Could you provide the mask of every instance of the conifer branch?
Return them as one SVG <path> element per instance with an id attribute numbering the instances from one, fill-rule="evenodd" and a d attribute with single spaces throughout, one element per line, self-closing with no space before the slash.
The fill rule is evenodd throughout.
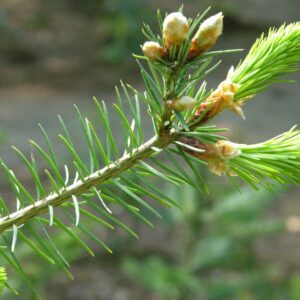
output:
<path id="1" fill-rule="evenodd" d="M 16 270 L 30 287 L 34 288 L 14 253 L 19 238 L 47 262 L 58 264 L 71 277 L 67 261 L 57 249 L 46 230 L 47 225 L 59 227 L 88 253 L 93 256 L 93 252 L 77 232 L 86 235 L 110 252 L 110 248 L 81 222 L 80 215 L 112 231 L 117 225 L 136 238 L 136 233 L 116 217 L 109 205 L 118 205 L 146 224 L 154 226 L 142 213 L 146 210 L 159 217 L 159 213 L 144 198 L 149 197 L 168 207 L 179 205 L 147 180 L 152 176 L 176 185 L 188 184 L 203 194 L 209 190 L 196 165 L 207 164 L 210 171 L 218 175 L 239 176 L 256 189 L 261 185 L 267 188 L 272 188 L 272 181 L 285 185 L 290 183 L 299 184 L 300 171 L 300 133 L 295 128 L 269 141 L 253 145 L 237 144 L 224 140 L 222 133 L 225 129 L 205 124 L 227 107 L 244 117 L 241 107 L 247 99 L 262 91 L 285 74 L 296 71 L 300 58 L 300 23 L 281 26 L 278 30 L 272 29 L 266 38 L 262 37 L 255 43 L 246 57 L 235 70 L 231 68 L 225 80 L 212 92 L 206 90 L 206 83 L 203 79 L 217 68 L 220 62 L 213 63 L 214 58 L 223 54 L 233 53 L 238 50 L 210 51 L 223 31 L 223 13 L 204 19 L 208 11 L 194 19 L 187 19 L 180 11 L 169 14 L 164 20 L 158 11 L 160 35 L 155 35 L 147 24 L 142 29 L 147 40 L 142 47 L 144 56 L 136 55 L 146 89 L 143 93 L 128 85 L 121 84 L 121 90 L 116 89 L 117 103 L 113 106 L 121 124 L 123 139 L 121 156 L 119 144 L 115 139 L 106 105 L 95 100 L 97 110 L 105 136 L 99 135 L 95 126 L 76 109 L 88 150 L 88 162 L 81 158 L 76 149 L 66 125 L 60 117 L 63 134 L 59 135 L 72 160 L 73 165 L 61 167 L 45 130 L 41 127 L 47 150 L 31 140 L 34 153 L 29 159 L 18 148 L 12 147 L 30 173 L 36 190 L 35 196 L 19 181 L 16 174 L 0 159 L 0 164 L 16 199 L 15 211 L 0 195 L 0 232 L 3 244 L 0 249 L 2 259 Z M 153 138 L 144 142 L 141 109 L 147 110 L 153 125 Z M 45 174 L 48 180 L 49 190 L 41 178 L 35 154 L 39 155 L 48 165 Z M 73 222 L 77 231 L 59 219 L 54 209 L 59 207 L 66 218 Z M 166 162 L 155 156 L 164 151 L 167 158 Z M 44 230 L 45 239 L 41 239 L 37 228 Z M 125 201 L 115 190 L 126 196 Z M 42 217 L 48 211 L 49 219 Z M 100 203 L 96 204 L 91 199 L 98 199 Z M 125 113 L 125 104 L 129 112 Z M 71 179 L 75 173 L 75 181 Z"/>
<path id="2" fill-rule="evenodd" d="M 118 176 L 140 161 L 148 158 L 155 152 L 155 148 L 159 149 L 167 147 L 175 138 L 177 133 L 168 136 L 164 135 L 162 138 L 154 137 L 150 140 L 138 148 L 134 149 L 131 154 L 126 154 L 121 158 L 110 164 L 102 169 L 95 172 L 81 180 L 81 179 L 66 187 L 59 190 L 58 193 L 54 193 L 28 206 L 0 219 L 0 233 L 1 233 L 10 228 L 21 225 L 25 223 L 36 216 L 38 216 L 48 211 L 49 206 L 56 207 L 71 199 L 74 196 L 79 196 L 90 189 L 101 184 L 102 183 Z"/>
<path id="3" fill-rule="evenodd" d="M 210 106 L 210 108 L 205 117 L 200 123 L 203 123 L 212 118 L 226 108 L 228 108 L 244 118 L 242 107 L 244 102 L 252 98 L 257 94 L 267 89 L 272 83 L 290 81 L 279 79 L 283 76 L 298 70 L 300 59 L 300 22 L 287 25 L 282 25 L 279 29 L 271 28 L 267 36 L 262 35 L 253 45 L 245 59 L 241 61 L 237 68 L 232 67 L 229 71 L 226 79 L 220 83 L 217 89 L 213 91 L 211 95 L 201 104 L 197 112 L 196 117 L 198 116 Z"/>
<path id="4" fill-rule="evenodd" d="M 192 147 L 189 149 L 185 149 L 186 152 L 207 162 L 209 170 L 217 175 L 239 176 L 256 189 L 259 184 L 267 188 L 273 188 L 273 181 L 283 185 L 292 184 L 300 185 L 300 131 L 293 127 L 288 131 L 269 140 L 261 143 L 250 145 L 234 143 L 226 140 L 219 140 L 215 143 L 206 143 L 194 137 L 181 137 L 180 140 L 185 144 Z"/>

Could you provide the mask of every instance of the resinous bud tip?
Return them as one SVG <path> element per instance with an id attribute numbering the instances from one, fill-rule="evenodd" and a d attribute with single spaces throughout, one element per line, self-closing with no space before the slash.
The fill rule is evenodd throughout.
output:
<path id="1" fill-rule="evenodd" d="M 183 96 L 177 99 L 174 99 L 170 101 L 170 108 L 177 112 L 181 112 L 186 110 L 194 108 L 195 104 L 195 99 L 191 98 L 193 97 L 185 96 Z"/>
<path id="2" fill-rule="evenodd" d="M 238 147 L 238 144 L 236 144 L 226 140 L 221 140 L 216 143 L 216 148 L 221 156 L 226 159 L 231 159 L 233 158 L 241 155 L 241 151 Z"/>
<path id="3" fill-rule="evenodd" d="M 142 50 L 145 56 L 151 60 L 156 60 L 163 57 L 164 53 L 164 48 L 160 46 L 160 44 L 156 42 L 152 41 L 147 41 L 143 44 L 142 49 Z"/>
<path id="4" fill-rule="evenodd" d="M 223 16 L 222 12 L 219 13 L 205 20 L 200 26 L 197 32 L 193 38 L 192 41 L 192 46 L 191 51 L 193 51 L 195 56 L 199 55 L 204 52 L 208 50 L 213 46 L 214 46 L 217 41 L 219 36 L 222 34 L 223 26 Z"/>
<path id="5" fill-rule="evenodd" d="M 189 30 L 189 24 L 187 18 L 180 12 L 176 12 L 169 14 L 165 19 L 163 23 L 163 37 L 166 49 L 167 48 L 168 49 L 173 45 L 179 45 L 181 44 L 187 39 Z"/>

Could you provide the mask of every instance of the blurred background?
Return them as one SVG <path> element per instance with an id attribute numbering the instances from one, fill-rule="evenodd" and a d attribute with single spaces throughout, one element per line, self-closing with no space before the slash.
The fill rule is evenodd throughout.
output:
<path id="1" fill-rule="evenodd" d="M 196 299 L 210 300 L 237 299 L 300 299 L 300 218 L 300 189 L 293 187 L 287 190 L 277 189 L 273 193 L 252 191 L 245 186 L 241 186 L 242 196 L 234 189 L 228 180 L 211 176 L 202 169 L 212 192 L 209 196 L 204 196 L 188 188 L 170 189 L 166 192 L 181 202 L 184 210 L 160 208 L 164 217 L 162 221 L 152 220 L 157 225 L 154 230 L 128 218 L 128 222 L 140 235 L 140 240 L 135 240 L 120 231 L 112 235 L 104 231 L 101 235 L 114 251 L 113 256 L 94 245 L 97 256 L 94 260 L 86 256 L 65 237 L 58 237 L 62 250 L 71 260 L 75 281 L 71 281 L 61 272 L 44 266 L 36 257 L 32 257 L 29 250 L 20 246 L 19 255 L 27 264 L 26 268 L 44 295 L 44 299 L 79 299 L 127 300 Z M 37 123 L 41 123 L 54 139 L 58 132 L 57 114 L 62 115 L 80 145 L 80 136 L 76 134 L 80 127 L 72 104 L 76 104 L 89 116 L 96 118 L 92 101 L 93 96 L 104 99 L 109 107 L 114 100 L 113 88 L 121 79 L 143 90 L 138 68 L 131 53 L 140 53 L 139 45 L 145 42 L 140 29 L 143 21 L 156 27 L 156 9 L 170 12 L 178 9 L 183 1 L 171 0 L 127 0 L 0 0 L 0 154 L 24 181 L 29 180 L 9 146 L 14 144 L 29 154 L 28 137 L 40 143 L 42 139 Z M 212 5 L 211 15 L 221 10 L 225 15 L 224 33 L 215 49 L 243 48 L 246 52 L 257 37 L 270 27 L 299 20 L 300 2 L 296 0 L 213 0 L 184 1 L 185 14 L 192 17 Z M 230 127 L 232 140 L 243 143 L 253 143 L 262 141 L 287 130 L 299 121 L 300 72 L 291 76 L 298 83 L 274 85 L 272 89 L 259 95 L 245 106 L 246 121 L 241 120 L 229 111 L 216 119 L 218 125 Z M 212 88 L 225 78 L 227 71 L 231 65 L 236 65 L 245 53 L 236 53 L 222 57 L 223 63 L 208 79 L 208 86 Z M 21 299 L 32 299 L 26 288 L 14 277 L 11 283 L 21 291 Z M 58 147 L 59 156 L 66 162 L 71 161 L 63 147 Z M 8 188 L 1 180 L 0 185 L 3 196 L 10 196 Z M 4 295 L 5 299 L 15 299 L 10 295 Z M 145 128 L 151 134 L 150 125 Z"/>

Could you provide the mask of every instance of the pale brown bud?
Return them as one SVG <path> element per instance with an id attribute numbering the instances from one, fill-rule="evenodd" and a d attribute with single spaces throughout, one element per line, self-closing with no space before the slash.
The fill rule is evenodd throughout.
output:
<path id="1" fill-rule="evenodd" d="M 215 146 L 221 157 L 222 157 L 225 159 L 231 159 L 240 155 L 241 155 L 241 151 L 238 147 L 238 145 L 229 141 L 223 140 L 221 140 L 217 142 Z"/>
<path id="2" fill-rule="evenodd" d="M 221 34 L 223 29 L 223 15 L 221 12 L 207 19 L 200 25 L 199 29 L 195 35 L 192 40 L 192 46 L 190 51 L 191 56 L 196 56 L 208 50 L 213 46 L 214 46 L 218 38 Z"/>
<path id="3" fill-rule="evenodd" d="M 195 104 L 195 99 L 194 99 L 191 97 L 187 96 L 183 96 L 183 97 L 176 99 L 174 99 L 169 102 L 170 106 L 170 108 L 177 112 L 181 112 L 186 110 L 194 108 Z"/>
<path id="4" fill-rule="evenodd" d="M 169 14 L 165 19 L 163 23 L 163 37 L 166 49 L 167 48 L 168 49 L 173 45 L 179 45 L 181 44 L 187 39 L 189 30 L 189 24 L 187 18 L 180 12 L 176 12 Z"/>
<path id="5" fill-rule="evenodd" d="M 244 119 L 245 117 L 242 109 L 243 101 L 234 102 L 234 98 L 235 96 L 241 86 L 240 84 L 233 83 L 230 77 L 234 71 L 233 66 L 229 71 L 227 77 L 224 81 L 219 84 L 218 88 L 214 91 L 212 93 L 205 101 L 201 103 L 195 115 L 196 120 L 206 109 L 209 105 L 210 109 L 207 112 L 203 120 L 207 121 L 222 111 L 226 108 L 230 109 Z"/>
<path id="6" fill-rule="evenodd" d="M 238 147 L 238 145 L 229 141 L 224 140 L 220 140 L 214 145 L 210 145 L 210 151 L 205 158 L 205 154 L 203 155 L 203 159 L 207 161 L 209 170 L 213 173 L 219 176 L 221 176 L 225 174 L 227 174 L 231 176 L 237 176 L 237 175 L 234 171 L 230 169 L 227 163 L 227 161 L 241 155 L 241 151 Z"/>
<path id="7" fill-rule="evenodd" d="M 223 160 L 219 159 L 214 159 L 216 160 L 208 160 L 207 163 L 208 169 L 213 173 L 218 176 L 222 176 L 228 172 L 228 167 Z"/>
<path id="8" fill-rule="evenodd" d="M 164 54 L 164 50 L 165 51 L 163 47 L 161 47 L 159 43 L 152 41 L 146 41 L 142 47 L 143 52 L 145 56 L 152 60 L 157 60 L 158 58 L 162 58 Z"/>

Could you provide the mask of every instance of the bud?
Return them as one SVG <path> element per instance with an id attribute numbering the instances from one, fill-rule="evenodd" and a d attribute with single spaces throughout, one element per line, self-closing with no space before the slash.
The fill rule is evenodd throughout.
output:
<path id="1" fill-rule="evenodd" d="M 223 160 L 219 159 L 212 159 L 207 161 L 207 164 L 209 171 L 213 173 L 218 176 L 222 176 L 227 173 L 228 173 L 228 167 Z"/>
<path id="2" fill-rule="evenodd" d="M 200 121 L 206 121 L 210 119 L 222 111 L 226 108 L 230 109 L 244 119 L 245 117 L 242 109 L 243 101 L 234 101 L 235 96 L 241 86 L 242 85 L 232 82 L 231 77 L 234 71 L 233 66 L 229 71 L 225 80 L 219 84 L 218 88 L 214 91 L 212 93 L 205 101 L 201 103 L 194 117 L 195 121 L 208 107 L 210 107 L 204 117 Z"/>
<path id="3" fill-rule="evenodd" d="M 229 141 L 225 140 L 219 140 L 216 144 L 205 143 L 199 140 L 192 137 L 180 137 L 179 141 L 183 144 L 187 145 L 197 149 L 204 151 L 200 152 L 183 148 L 182 149 L 186 152 L 193 156 L 201 159 L 206 161 L 209 170 L 213 173 L 219 176 L 226 174 L 232 176 L 237 176 L 236 172 L 230 168 L 229 161 L 234 158 L 241 155 L 242 153 L 240 149 L 241 145 L 233 143 Z"/>
<path id="4" fill-rule="evenodd" d="M 180 12 L 175 12 L 170 14 L 165 18 L 165 19 L 163 23 L 163 37 L 165 45 L 165 46 L 168 50 L 173 44 L 178 45 L 182 44 L 187 38 L 188 36 L 189 28 L 189 24 L 187 18 Z"/>
<path id="5" fill-rule="evenodd" d="M 148 58 L 152 60 L 156 60 L 163 57 L 165 51 L 163 47 L 161 47 L 159 43 L 152 41 L 146 41 L 142 47 L 142 50 L 145 56 Z"/>
<path id="6" fill-rule="evenodd" d="M 174 99 L 169 102 L 170 108 L 177 112 L 181 112 L 186 110 L 194 108 L 195 104 L 195 99 L 192 98 L 188 96 L 183 96 L 183 97 L 176 99 Z"/>
<path id="7" fill-rule="evenodd" d="M 229 108 L 244 119 L 245 119 L 245 117 L 243 111 L 241 107 L 244 104 L 241 102 L 234 102 L 234 97 L 241 85 L 233 83 L 229 77 L 227 77 L 227 79 L 222 82 L 218 87 L 218 89 L 214 92 L 220 96 L 223 101 L 223 105 L 228 108 Z"/>
<path id="8" fill-rule="evenodd" d="M 207 19 L 201 24 L 199 29 L 195 35 L 192 40 L 192 46 L 190 52 L 190 56 L 195 57 L 208 50 L 215 44 L 218 38 L 221 34 L 223 29 L 223 15 L 221 12 Z"/>
<path id="9" fill-rule="evenodd" d="M 241 151 L 238 147 L 238 145 L 229 141 L 223 140 L 221 140 L 217 142 L 215 146 L 217 151 L 218 151 L 220 156 L 225 159 L 231 159 L 240 155 L 241 155 Z"/>
<path id="10" fill-rule="evenodd" d="M 229 160 L 241 155 L 241 151 L 238 147 L 238 145 L 229 141 L 223 140 L 219 140 L 216 144 L 208 146 L 207 153 L 204 153 L 202 159 L 206 160 L 209 170 L 213 173 L 219 176 L 226 174 L 233 176 L 238 176 L 233 170 L 231 170 L 227 163 Z"/>

